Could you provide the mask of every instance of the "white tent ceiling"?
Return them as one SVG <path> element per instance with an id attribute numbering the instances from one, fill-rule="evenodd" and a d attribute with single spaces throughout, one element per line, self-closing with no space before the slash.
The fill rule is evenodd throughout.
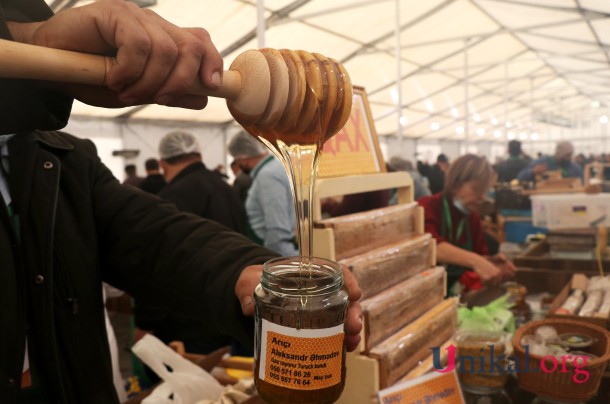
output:
<path id="1" fill-rule="evenodd" d="M 402 118 L 401 132 L 404 136 L 416 138 L 487 139 L 505 139 L 523 133 L 529 137 L 549 123 L 573 126 L 586 124 L 607 113 L 610 100 L 610 0 L 264 0 L 264 13 L 266 22 L 265 47 L 301 49 L 330 56 L 344 64 L 355 85 L 363 86 L 367 91 L 377 131 L 381 134 L 397 134 L 399 125 L 398 104 Z M 150 8 L 178 26 L 201 26 L 207 29 L 228 66 L 236 56 L 247 49 L 257 47 L 257 0 L 157 0 L 157 4 Z M 105 110 L 78 104 L 74 108 L 73 114 L 111 118 L 183 120 L 216 123 L 227 123 L 233 121 L 222 99 L 212 99 L 204 111 L 192 111 L 158 106 Z M 46 0 L 57 9 L 87 3 L 74 0 Z M 400 48 L 400 58 L 395 57 Z"/>

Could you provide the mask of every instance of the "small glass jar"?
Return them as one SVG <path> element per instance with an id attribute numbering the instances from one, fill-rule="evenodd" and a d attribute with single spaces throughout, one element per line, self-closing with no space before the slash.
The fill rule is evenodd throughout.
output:
<path id="1" fill-rule="evenodd" d="M 501 332 L 467 331 L 461 331 L 456 334 L 455 339 L 457 347 L 458 369 L 459 379 L 463 390 L 476 395 L 488 395 L 502 391 L 508 376 L 508 365 L 507 357 L 509 353 L 509 334 Z"/>
<path id="2" fill-rule="evenodd" d="M 339 398 L 343 390 L 345 379 L 345 359 L 344 326 L 348 303 L 348 293 L 343 287 L 342 269 L 338 263 L 319 258 L 281 257 L 264 263 L 261 280 L 255 291 L 255 367 L 254 380 L 259 396 L 268 403 L 333 403 Z"/>

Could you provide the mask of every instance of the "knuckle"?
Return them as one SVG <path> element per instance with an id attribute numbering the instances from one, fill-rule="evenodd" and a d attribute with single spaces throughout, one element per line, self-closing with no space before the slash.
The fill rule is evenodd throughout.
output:
<path id="1" fill-rule="evenodd" d="M 201 40 L 207 41 L 211 41 L 211 37 L 209 32 L 206 29 L 199 27 L 195 28 L 192 28 L 190 31 Z"/>
<path id="2" fill-rule="evenodd" d="M 162 58 L 167 63 L 172 64 L 173 62 L 178 56 L 179 51 L 175 43 L 169 40 L 167 41 L 161 41 L 157 46 L 157 50 Z"/>
<path id="3" fill-rule="evenodd" d="M 205 48 L 203 44 L 199 42 L 188 42 L 183 44 L 181 48 L 181 52 L 186 53 L 184 54 L 192 55 L 198 58 L 200 58 L 204 55 L 205 51 Z"/>

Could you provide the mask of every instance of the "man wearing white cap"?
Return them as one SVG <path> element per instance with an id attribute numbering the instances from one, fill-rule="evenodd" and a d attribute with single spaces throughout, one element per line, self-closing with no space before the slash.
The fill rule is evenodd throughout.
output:
<path id="1" fill-rule="evenodd" d="M 200 147 L 194 135 L 183 131 L 175 131 L 165 135 L 161 140 L 159 145 L 160 163 L 167 184 L 157 195 L 162 198 L 176 204 L 179 210 L 195 214 L 202 217 L 216 221 L 246 236 L 247 217 L 243 206 L 230 186 L 222 180 L 219 175 L 209 170 L 202 161 Z"/>

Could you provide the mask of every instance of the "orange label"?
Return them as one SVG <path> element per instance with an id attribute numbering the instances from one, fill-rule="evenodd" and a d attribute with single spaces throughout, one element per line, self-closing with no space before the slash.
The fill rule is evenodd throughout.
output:
<path id="1" fill-rule="evenodd" d="M 383 390 L 378 393 L 379 403 L 384 404 L 421 404 L 432 403 L 455 404 L 465 404 L 457 376 L 455 372 L 445 373 L 433 373 L 425 375 L 407 382 L 401 383 L 387 389 Z"/>
<path id="2" fill-rule="evenodd" d="M 317 330 L 298 330 L 280 326 L 263 320 L 259 377 L 268 383 L 295 390 L 312 390 L 330 387 L 340 383 L 342 371 L 344 334 L 342 325 L 334 328 Z"/>

